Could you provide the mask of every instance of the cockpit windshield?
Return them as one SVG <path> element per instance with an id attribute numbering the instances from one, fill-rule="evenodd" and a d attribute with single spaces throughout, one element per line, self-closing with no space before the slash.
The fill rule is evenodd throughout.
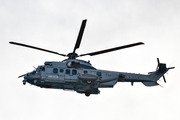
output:
<path id="1" fill-rule="evenodd" d="M 30 72 L 30 74 L 34 75 L 36 73 L 35 69 L 34 71 Z"/>
<path id="2" fill-rule="evenodd" d="M 37 74 L 38 73 L 41 71 L 45 71 L 45 67 L 43 66 L 38 66 L 38 68 L 36 70 Z"/>

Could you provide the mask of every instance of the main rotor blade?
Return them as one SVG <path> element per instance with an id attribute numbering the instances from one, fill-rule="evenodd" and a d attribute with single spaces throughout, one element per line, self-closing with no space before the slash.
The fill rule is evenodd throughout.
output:
<path id="1" fill-rule="evenodd" d="M 117 47 L 108 49 L 95 52 L 84 54 L 79 55 L 79 56 L 83 56 L 88 55 L 92 56 L 105 53 L 110 52 L 117 50 L 123 49 L 136 46 L 139 45 L 145 44 L 142 42 L 137 42 L 139 43 L 135 43 L 127 45 Z"/>
<path id="2" fill-rule="evenodd" d="M 15 42 L 8 42 L 11 44 L 17 45 L 21 46 L 35 49 L 47 52 L 59 55 L 63 56 L 67 56 L 65 54 L 61 54 L 57 52 L 51 51 L 49 50 L 36 47 L 24 44 Z"/>
<path id="3" fill-rule="evenodd" d="M 78 48 L 79 48 L 82 38 L 83 34 L 86 24 L 86 20 L 87 22 L 86 18 L 84 21 L 83 19 L 81 26 L 77 39 L 73 52 L 74 54 L 76 50 Z"/>

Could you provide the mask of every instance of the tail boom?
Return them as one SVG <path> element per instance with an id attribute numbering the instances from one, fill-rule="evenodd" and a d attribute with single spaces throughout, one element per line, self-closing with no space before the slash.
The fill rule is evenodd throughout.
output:
<path id="1" fill-rule="evenodd" d="M 157 82 L 162 76 L 164 79 L 165 80 L 164 74 L 167 72 L 169 71 L 167 70 L 174 69 L 174 67 L 168 68 L 166 68 L 166 64 L 162 63 L 159 63 L 158 66 L 157 70 L 154 72 L 149 73 L 151 74 L 146 75 L 140 74 L 124 73 L 119 73 L 119 77 L 118 82 L 131 82 L 131 84 L 132 86 L 134 82 L 141 82 L 146 86 L 150 87 L 151 86 L 155 86 L 160 85 Z"/>

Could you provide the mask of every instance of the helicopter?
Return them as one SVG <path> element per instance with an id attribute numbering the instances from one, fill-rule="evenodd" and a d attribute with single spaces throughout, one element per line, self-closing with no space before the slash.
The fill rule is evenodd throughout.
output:
<path id="1" fill-rule="evenodd" d="M 130 82 L 133 87 L 134 82 L 141 82 L 146 86 L 155 86 L 159 85 L 157 81 L 162 77 L 163 77 L 165 83 L 166 83 L 166 79 L 165 79 L 164 75 L 168 70 L 173 69 L 176 67 L 171 67 L 167 68 L 165 63 L 160 63 L 159 58 L 157 58 L 158 65 L 156 71 L 152 72 L 150 72 L 146 75 L 144 74 L 140 74 L 120 72 L 116 72 L 105 70 L 101 70 L 97 69 L 91 65 L 90 61 L 86 61 L 82 60 L 76 58 L 88 55 L 93 56 L 102 54 L 118 50 L 136 46 L 145 44 L 143 42 L 139 42 L 122 46 L 112 48 L 84 54 L 79 55 L 75 52 L 80 46 L 82 38 L 86 24 L 87 19 L 86 19 L 82 21 L 82 22 L 78 35 L 73 51 L 73 52 L 67 54 L 63 54 L 53 51 L 33 46 L 16 42 L 8 42 L 11 44 L 30 48 L 47 52 L 65 57 L 69 57 L 68 58 L 60 62 L 51 61 L 47 61 L 42 65 L 38 66 L 35 70 L 26 74 L 19 76 L 18 78 L 24 77 L 23 84 L 24 85 L 27 83 L 37 86 L 41 88 L 50 88 L 55 89 L 72 90 L 78 92 L 76 93 L 86 94 L 84 95 L 89 96 L 92 94 L 100 94 L 100 92 L 99 88 L 113 88 L 116 83 L 119 82 Z"/>

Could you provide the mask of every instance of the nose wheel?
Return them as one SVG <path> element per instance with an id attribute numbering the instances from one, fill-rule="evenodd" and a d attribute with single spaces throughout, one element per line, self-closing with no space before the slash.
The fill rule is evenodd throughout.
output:
<path id="1" fill-rule="evenodd" d="M 26 80 L 23 80 L 23 85 L 27 84 L 26 83 Z"/>

